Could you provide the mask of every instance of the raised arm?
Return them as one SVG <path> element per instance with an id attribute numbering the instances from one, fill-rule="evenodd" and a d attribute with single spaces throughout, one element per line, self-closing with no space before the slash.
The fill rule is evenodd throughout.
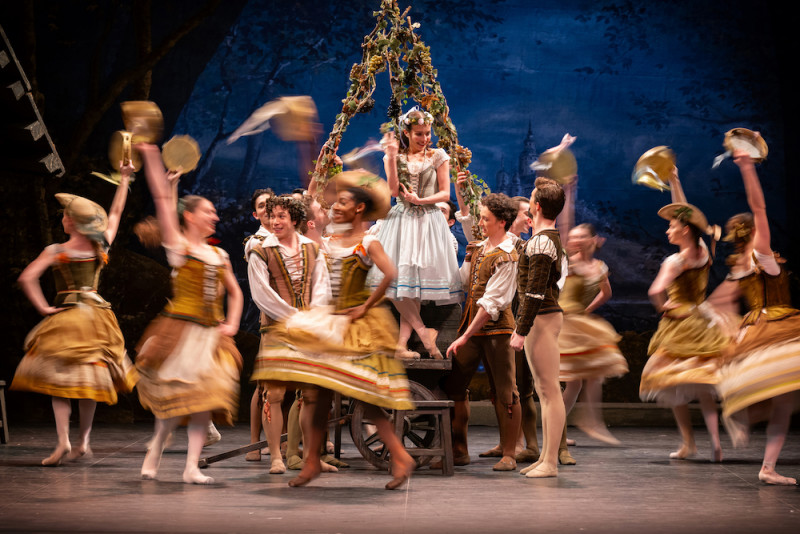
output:
<path id="1" fill-rule="evenodd" d="M 673 167 L 673 172 L 668 181 L 669 181 L 672 203 L 679 203 L 677 202 L 686 203 L 686 198 L 678 175 L 678 171 L 677 167 Z"/>
<path id="2" fill-rule="evenodd" d="M 556 219 L 560 238 L 563 244 L 567 242 L 568 234 L 575 224 L 575 203 L 577 188 L 577 182 L 578 178 L 576 175 L 573 180 L 563 185 L 563 189 L 565 193 L 565 202 L 564 207 Z"/>
<path id="3" fill-rule="evenodd" d="M 384 161 L 384 169 L 387 177 L 387 181 L 392 196 L 397 197 L 399 193 L 399 178 L 397 164 L 397 158 L 399 150 L 399 144 L 393 132 L 387 132 L 382 139 L 381 143 L 384 147 L 385 156 Z"/>
<path id="4" fill-rule="evenodd" d="M 108 213 L 108 225 L 104 234 L 108 245 L 112 244 L 117 234 L 121 218 L 126 202 L 129 189 L 130 181 L 134 169 L 132 162 L 128 161 L 127 165 L 120 161 L 120 182 L 117 187 L 111 206 Z"/>
<path id="5" fill-rule="evenodd" d="M 169 184 L 158 147 L 153 144 L 136 144 L 136 148 L 142 154 L 147 182 L 153 198 L 156 210 L 156 215 L 163 243 L 168 246 L 175 246 L 181 241 L 181 233 L 177 213 L 177 208 L 172 191 Z"/>
<path id="6" fill-rule="evenodd" d="M 753 243 L 755 252 L 765 255 L 773 255 L 770 244 L 771 239 L 764 196 L 756 170 L 751 157 L 745 152 L 736 151 L 734 154 L 734 161 L 739 168 L 742 176 L 746 192 L 748 205 L 753 215 L 755 230 L 755 235 Z"/>

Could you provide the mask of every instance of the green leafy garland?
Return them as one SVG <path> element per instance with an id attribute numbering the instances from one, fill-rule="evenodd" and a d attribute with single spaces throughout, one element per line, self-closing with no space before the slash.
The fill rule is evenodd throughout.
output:
<path id="1" fill-rule="evenodd" d="M 472 157 L 471 150 L 458 144 L 457 131 L 449 117 L 449 109 L 444 95 L 436 78 L 437 72 L 432 66 L 429 48 L 413 31 L 421 26 L 406 16 L 411 7 L 401 13 L 395 0 L 381 0 L 381 10 L 373 13 L 377 20 L 375 28 L 364 37 L 362 63 L 353 65 L 349 76 L 351 84 L 329 136 L 316 161 L 312 177 L 317 187 L 317 196 L 322 203 L 322 194 L 329 181 L 342 168 L 335 163 L 336 152 L 349 122 L 357 113 L 367 113 L 373 109 L 375 102 L 372 96 L 376 88 L 376 74 L 388 70 L 392 92 L 392 96 L 388 111 L 389 121 L 381 126 L 382 134 L 393 130 L 397 136 L 402 126 L 397 124 L 402 111 L 401 105 L 413 100 L 434 117 L 432 129 L 438 140 L 437 146 L 447 151 L 450 157 L 450 180 L 455 183 L 458 172 L 466 172 Z M 478 200 L 490 191 L 485 182 L 476 175 L 471 174 L 461 193 L 475 221 L 479 218 Z M 480 231 L 476 223 L 474 227 L 475 238 L 480 237 Z"/>

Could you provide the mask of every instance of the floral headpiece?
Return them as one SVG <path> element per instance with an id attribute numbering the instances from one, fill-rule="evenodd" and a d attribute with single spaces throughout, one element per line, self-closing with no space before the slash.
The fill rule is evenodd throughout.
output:
<path id="1" fill-rule="evenodd" d="M 425 110 L 421 110 L 418 106 L 414 106 L 399 118 L 399 123 L 408 128 L 415 124 L 422 125 L 432 125 L 433 121 L 433 116 Z M 419 112 L 423 114 L 423 117 L 415 118 L 411 118 L 410 114 L 414 112 Z"/>
<path id="2" fill-rule="evenodd" d="M 683 223 L 689 223 L 691 220 L 693 211 L 691 207 L 685 206 L 681 206 L 674 209 L 673 217 Z"/>
<path id="3" fill-rule="evenodd" d="M 737 242 L 741 241 L 745 242 L 749 242 L 751 234 L 753 229 L 751 225 L 744 222 L 736 222 L 728 227 L 728 231 L 723 240 L 727 242 Z"/>

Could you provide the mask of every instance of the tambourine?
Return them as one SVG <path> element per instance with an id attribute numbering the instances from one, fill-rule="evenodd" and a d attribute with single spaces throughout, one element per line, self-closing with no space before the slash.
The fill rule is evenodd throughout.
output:
<path id="1" fill-rule="evenodd" d="M 318 115 L 316 106 L 312 98 L 308 96 L 285 96 L 278 99 L 285 110 L 281 113 L 276 113 L 270 120 L 271 127 L 276 135 L 284 141 L 314 141 L 321 131 L 321 127 L 318 121 Z"/>
<path id="2" fill-rule="evenodd" d="M 645 152 L 639 159 L 635 165 L 632 175 L 632 182 L 637 185 L 643 185 L 659 191 L 665 191 L 671 189 L 668 183 L 676 168 L 675 161 L 675 154 L 668 146 L 657 146 Z"/>
<path id="3" fill-rule="evenodd" d="M 161 140 L 163 135 L 163 116 L 161 111 L 155 103 L 150 101 L 127 101 L 121 103 L 121 109 L 123 122 L 125 126 L 125 130 L 132 134 L 132 144 L 143 142 L 155 144 Z"/>
<path id="4" fill-rule="evenodd" d="M 108 155 L 111 168 L 118 172 L 122 161 L 124 166 L 129 162 L 133 163 L 134 171 L 138 171 L 142 166 L 142 160 L 140 154 L 136 151 L 132 149 L 133 139 L 132 132 L 120 130 L 112 134 L 109 144 Z"/>
<path id="5" fill-rule="evenodd" d="M 569 183 L 577 176 L 578 168 L 575 156 L 568 147 L 574 142 L 575 137 L 566 134 L 559 145 L 549 149 L 540 154 L 535 162 L 530 165 L 531 169 L 536 171 L 537 176 L 548 178 L 553 180 L 561 184 L 565 184 Z"/>
<path id="6" fill-rule="evenodd" d="M 735 151 L 743 151 L 748 153 L 754 163 L 759 163 L 766 159 L 768 152 L 768 147 L 766 143 L 759 133 L 743 128 L 735 128 L 726 132 L 723 142 L 723 146 L 731 155 Z"/>
<path id="7" fill-rule="evenodd" d="M 191 136 L 185 135 L 178 135 L 173 137 L 162 146 L 162 159 L 167 170 L 176 171 L 180 169 L 184 174 L 195 169 L 201 157 L 201 152 L 198 144 Z"/>

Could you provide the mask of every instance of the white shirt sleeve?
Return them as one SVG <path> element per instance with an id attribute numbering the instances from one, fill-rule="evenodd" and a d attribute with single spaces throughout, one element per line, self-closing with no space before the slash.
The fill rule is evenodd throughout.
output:
<path id="1" fill-rule="evenodd" d="M 511 305 L 516 289 L 517 262 L 509 261 L 499 265 L 487 283 L 486 289 L 484 294 L 477 302 L 490 316 L 494 322 L 498 319 L 500 312 Z"/>
<path id="2" fill-rule="evenodd" d="M 297 310 L 284 301 L 271 287 L 269 281 L 269 273 L 267 265 L 259 256 L 248 262 L 248 277 L 251 293 L 251 297 L 259 309 L 273 319 L 278 320 L 283 319 L 294 314 Z"/>
<path id="3" fill-rule="evenodd" d="M 776 276 L 780 274 L 780 267 L 777 262 L 773 253 L 767 255 L 754 251 L 755 258 L 762 267 L 765 272 L 771 276 Z"/>
<path id="4" fill-rule="evenodd" d="M 312 278 L 312 289 L 309 306 L 312 307 L 327 305 L 331 298 L 331 288 L 329 274 L 325 258 L 321 246 L 316 260 L 314 270 L 311 274 Z"/>
<path id="5" fill-rule="evenodd" d="M 455 214 L 456 220 L 461 224 L 462 230 L 468 242 L 474 240 L 472 231 L 474 224 L 474 220 L 471 213 L 467 213 L 466 215 L 463 215 L 460 210 L 457 210 Z"/>

